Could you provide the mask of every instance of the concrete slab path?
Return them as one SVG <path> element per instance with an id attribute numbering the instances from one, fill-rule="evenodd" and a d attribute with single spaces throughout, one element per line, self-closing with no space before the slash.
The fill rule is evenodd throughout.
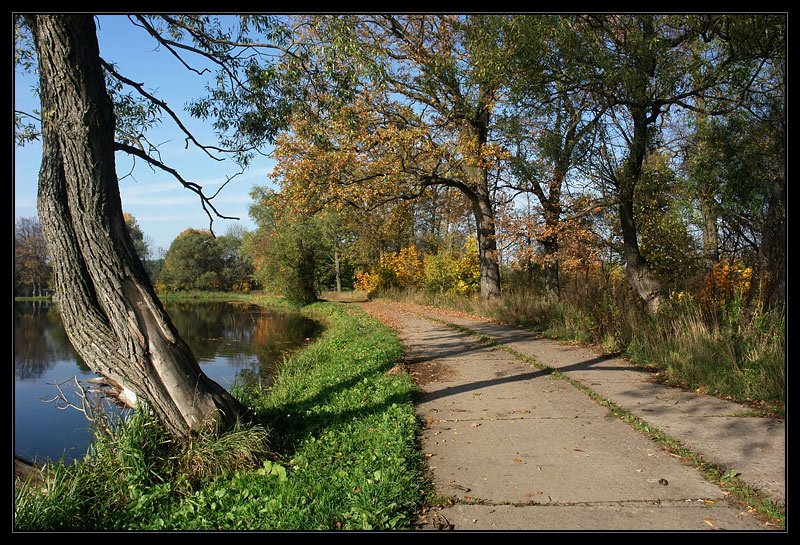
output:
<path id="1" fill-rule="evenodd" d="M 426 527 L 465 530 L 763 530 L 776 529 L 749 510 L 733 503 L 725 490 L 703 478 L 700 472 L 615 416 L 576 387 L 532 366 L 512 353 L 481 343 L 476 336 L 441 323 L 457 324 L 560 371 L 675 438 L 711 462 L 738 470 L 742 479 L 764 491 L 777 502 L 785 503 L 785 421 L 743 416 L 746 406 L 657 384 L 648 373 L 620 359 L 601 356 L 589 350 L 534 337 L 530 332 L 436 309 L 381 301 L 362 304 L 363 308 L 395 329 L 407 348 L 406 365 L 424 391 L 417 408 L 424 422 L 423 445 L 438 494 L 455 502 L 426 514 Z"/>

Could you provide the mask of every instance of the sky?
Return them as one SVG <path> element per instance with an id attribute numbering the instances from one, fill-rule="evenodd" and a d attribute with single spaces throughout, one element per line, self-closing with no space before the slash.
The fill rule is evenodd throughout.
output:
<path id="1" fill-rule="evenodd" d="M 105 15 L 96 18 L 100 55 L 109 62 L 116 64 L 122 74 L 152 90 L 176 112 L 201 143 L 216 144 L 210 122 L 203 122 L 192 118 L 182 109 L 189 100 L 202 94 L 205 80 L 184 67 L 165 50 L 156 50 L 155 41 L 143 30 L 134 26 L 125 15 Z M 137 161 L 131 176 L 126 176 L 131 170 L 132 163 L 126 154 L 118 151 L 116 159 L 123 209 L 134 216 L 155 250 L 160 248 L 166 251 L 176 236 L 187 228 L 208 229 L 209 222 L 196 194 L 182 187 L 176 179 L 161 171 L 152 172 L 141 160 Z M 195 182 L 203 187 L 207 195 L 213 194 L 228 177 L 240 171 L 233 161 L 216 162 L 197 149 L 185 149 L 184 139 L 174 123 L 166 118 L 160 126 L 147 134 L 152 143 L 165 143 L 159 147 L 163 161 L 180 172 L 184 179 Z M 257 156 L 247 170 L 228 184 L 212 202 L 222 215 L 239 217 L 240 221 L 214 219 L 214 232 L 224 235 L 229 226 L 238 224 L 251 231 L 256 226 L 248 215 L 249 193 L 253 186 L 273 185 L 267 177 L 275 163 L 267 157 Z M 41 147 L 38 141 L 14 148 L 14 206 L 15 218 L 36 216 L 37 177 L 41 161 Z M 35 82 L 33 75 L 23 75 L 16 69 L 14 89 L 15 109 L 31 113 L 39 108 L 38 98 L 30 91 Z"/>

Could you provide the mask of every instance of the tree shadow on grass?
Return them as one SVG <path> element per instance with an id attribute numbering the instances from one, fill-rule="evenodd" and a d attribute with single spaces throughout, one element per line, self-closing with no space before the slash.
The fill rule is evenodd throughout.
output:
<path id="1" fill-rule="evenodd" d="M 378 381 L 394 363 L 387 363 L 376 369 L 370 369 L 358 374 L 343 378 L 327 386 L 313 395 L 256 411 L 255 420 L 269 429 L 271 450 L 281 455 L 291 456 L 302 443 L 311 437 L 318 437 L 326 431 L 368 416 L 381 413 L 395 404 L 412 403 L 414 398 L 414 388 L 409 388 L 405 391 L 390 393 L 378 402 L 366 402 L 362 405 L 341 410 L 320 410 L 320 408 L 334 404 L 338 396 L 365 380 Z M 363 396 L 375 396 L 374 392 L 365 392 Z"/>

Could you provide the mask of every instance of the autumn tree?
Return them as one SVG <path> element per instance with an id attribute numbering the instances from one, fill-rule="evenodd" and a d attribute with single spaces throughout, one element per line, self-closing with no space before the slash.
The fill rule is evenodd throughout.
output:
<path id="1" fill-rule="evenodd" d="M 328 95 L 310 97 L 311 109 L 294 118 L 291 133 L 279 139 L 275 150 L 279 163 L 276 175 L 284 191 L 314 199 L 321 206 L 336 200 L 367 209 L 394 200 L 414 200 L 434 187 L 447 187 L 462 194 L 469 203 L 475 223 L 481 267 L 481 296 L 488 299 L 500 295 L 500 281 L 494 217 L 495 177 L 491 175 L 502 151 L 491 139 L 496 107 L 503 84 L 496 77 L 486 54 L 481 65 L 471 62 L 474 51 L 487 49 L 497 18 L 479 16 L 467 17 L 437 15 L 403 16 L 379 16 L 315 17 L 309 33 L 313 42 L 336 47 L 318 47 L 310 61 L 322 66 L 335 66 L 347 92 L 347 100 L 337 102 Z M 497 57 L 508 44 L 493 42 Z"/>
<path id="2" fill-rule="evenodd" d="M 38 218 L 23 217 L 16 220 L 14 239 L 14 278 L 15 294 L 28 294 L 32 296 L 41 296 L 49 285 L 52 268 L 51 267 L 46 244 Z"/>
<path id="3" fill-rule="evenodd" d="M 527 220 L 518 235 L 524 239 L 535 238 L 543 249 L 543 266 L 546 290 L 554 294 L 559 294 L 559 235 L 564 229 L 562 222 L 565 211 L 562 197 L 572 170 L 588 153 L 593 132 L 605 110 L 604 106 L 593 101 L 591 94 L 574 82 L 582 80 L 584 68 L 577 63 L 576 50 L 580 47 L 568 18 L 560 16 L 518 16 L 510 24 L 514 38 L 514 48 L 500 66 L 508 71 L 509 89 L 508 103 L 503 109 L 499 127 L 500 137 L 509 151 L 507 188 L 528 199 L 532 194 L 537 201 L 541 224 Z M 591 208 L 571 212 L 580 215 Z M 530 248 L 526 267 L 530 270 Z"/>

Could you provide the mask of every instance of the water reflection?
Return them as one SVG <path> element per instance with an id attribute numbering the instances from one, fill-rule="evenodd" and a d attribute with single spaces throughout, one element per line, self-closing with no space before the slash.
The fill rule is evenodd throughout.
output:
<path id="1" fill-rule="evenodd" d="M 14 304 L 15 382 L 15 452 L 26 458 L 44 457 L 57 458 L 66 452 L 67 460 L 83 455 L 89 440 L 88 426 L 83 416 L 73 410 L 60 411 L 39 400 L 53 396 L 56 391 L 54 385 L 76 375 L 80 381 L 95 377 L 71 347 L 55 304 L 20 302 Z M 303 345 L 320 332 L 320 325 L 297 314 L 271 313 L 258 306 L 244 303 L 195 302 L 172 302 L 164 305 L 180 334 L 188 343 L 205 373 L 227 389 L 236 381 L 254 380 L 265 386 L 269 385 L 287 350 Z"/>
<path id="2" fill-rule="evenodd" d="M 30 302 L 26 303 L 14 303 L 14 341 L 15 351 L 14 364 L 16 377 L 23 380 L 40 379 L 47 370 L 53 367 L 59 360 L 73 359 L 80 370 L 89 373 L 89 369 L 74 350 L 68 339 L 59 314 L 55 306 L 45 302 Z"/>

